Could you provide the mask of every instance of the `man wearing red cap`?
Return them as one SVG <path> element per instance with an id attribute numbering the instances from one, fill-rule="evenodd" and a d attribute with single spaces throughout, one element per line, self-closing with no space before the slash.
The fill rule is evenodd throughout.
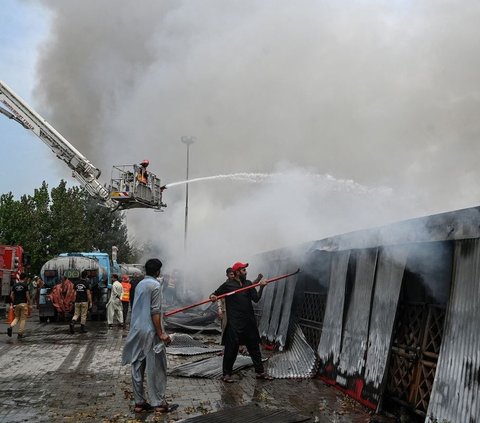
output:
<path id="1" fill-rule="evenodd" d="M 227 317 L 227 323 L 222 338 L 222 344 L 225 346 L 223 358 L 223 378 L 224 382 L 230 383 L 234 381 L 232 377 L 233 366 L 237 356 L 240 345 L 245 345 L 252 359 L 257 377 L 261 379 L 271 379 L 264 370 L 259 344 L 260 338 L 252 304 L 252 301 L 256 303 L 260 300 L 266 281 L 261 281 L 259 292 L 254 288 L 245 290 L 229 296 L 225 297 Z M 252 282 L 246 279 L 248 263 L 237 262 L 232 267 L 235 277 L 224 282 L 215 292 L 210 295 L 210 300 L 214 302 L 219 295 L 225 294 L 246 286 L 252 285 Z M 259 274 L 257 278 L 253 283 L 259 283 L 264 275 Z"/>

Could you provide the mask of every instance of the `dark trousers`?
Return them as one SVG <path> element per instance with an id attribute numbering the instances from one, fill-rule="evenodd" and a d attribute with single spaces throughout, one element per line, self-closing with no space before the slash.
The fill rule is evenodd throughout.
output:
<path id="1" fill-rule="evenodd" d="M 225 344 L 223 359 L 223 375 L 231 375 L 233 371 L 233 367 L 238 354 L 240 344 L 245 345 L 252 360 L 256 373 L 263 373 L 264 370 L 258 339 L 257 337 L 251 336 L 253 334 L 248 334 L 244 336 L 239 335 L 227 324 L 224 335 L 224 346 Z"/>
<path id="2" fill-rule="evenodd" d="M 126 323 L 126 319 L 128 314 L 129 306 L 129 301 L 122 301 L 123 322 L 125 326 Z"/>

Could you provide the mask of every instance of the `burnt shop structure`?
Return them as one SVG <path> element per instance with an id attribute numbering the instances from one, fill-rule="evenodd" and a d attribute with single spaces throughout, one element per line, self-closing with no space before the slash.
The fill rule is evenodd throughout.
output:
<path id="1" fill-rule="evenodd" d="M 401 222 L 378 228 L 340 235 L 290 248 L 271 251 L 256 255 L 250 266 L 252 272 L 261 270 L 267 278 L 293 271 L 299 266 L 302 270 L 300 274 L 267 286 L 256 310 L 262 341 L 289 357 L 277 366 L 277 362 L 269 363 L 269 371 L 279 377 L 296 377 L 285 370 L 300 365 L 299 377 L 318 377 L 367 406 L 378 411 L 402 407 L 426 422 L 480 422 L 480 208 L 471 208 Z"/>

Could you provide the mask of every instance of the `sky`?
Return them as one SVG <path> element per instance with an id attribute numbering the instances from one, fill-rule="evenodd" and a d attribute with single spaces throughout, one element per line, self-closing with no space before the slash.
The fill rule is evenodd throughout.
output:
<path id="1" fill-rule="evenodd" d="M 0 21 L 0 78 L 22 96 L 96 166 L 103 170 L 102 182 L 107 182 L 112 165 L 150 160 L 150 167 L 166 184 L 185 180 L 186 147 L 179 141 L 183 135 L 196 137 L 190 149 L 190 178 L 245 173 L 254 175 L 247 181 L 228 177 L 201 181 L 189 185 L 188 263 L 208 278 L 220 280 L 228 264 L 249 259 L 255 253 L 400 220 L 478 205 L 480 196 L 478 159 L 480 124 L 479 20 L 480 5 L 473 1 L 322 1 L 254 0 L 144 1 L 134 8 L 125 0 L 68 2 L 3 0 Z M 16 196 L 30 193 L 45 180 L 54 187 L 62 177 L 73 184 L 68 168 L 31 134 L 0 116 L 0 142 L 2 149 L 0 192 L 12 191 Z M 175 185 L 165 191 L 166 210 L 162 214 L 146 210 L 126 211 L 126 220 L 133 242 L 155 245 L 169 268 L 183 266 L 185 185 Z"/>

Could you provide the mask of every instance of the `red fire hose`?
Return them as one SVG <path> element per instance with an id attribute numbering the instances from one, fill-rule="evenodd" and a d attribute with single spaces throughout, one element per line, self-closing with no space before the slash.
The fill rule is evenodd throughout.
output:
<path id="1" fill-rule="evenodd" d="M 204 304 L 211 302 L 212 300 L 208 299 L 190 305 L 185 307 L 167 312 L 163 315 L 166 317 L 173 315 Z M 262 283 L 260 282 L 254 284 L 240 288 L 236 290 L 217 296 L 217 300 L 218 300 L 231 295 L 247 290 L 254 288 L 260 285 Z M 274 278 L 268 279 L 264 282 L 269 283 L 275 282 L 279 280 L 284 279 L 299 273 L 301 269 L 297 269 L 296 271 L 291 273 L 279 276 Z"/>

